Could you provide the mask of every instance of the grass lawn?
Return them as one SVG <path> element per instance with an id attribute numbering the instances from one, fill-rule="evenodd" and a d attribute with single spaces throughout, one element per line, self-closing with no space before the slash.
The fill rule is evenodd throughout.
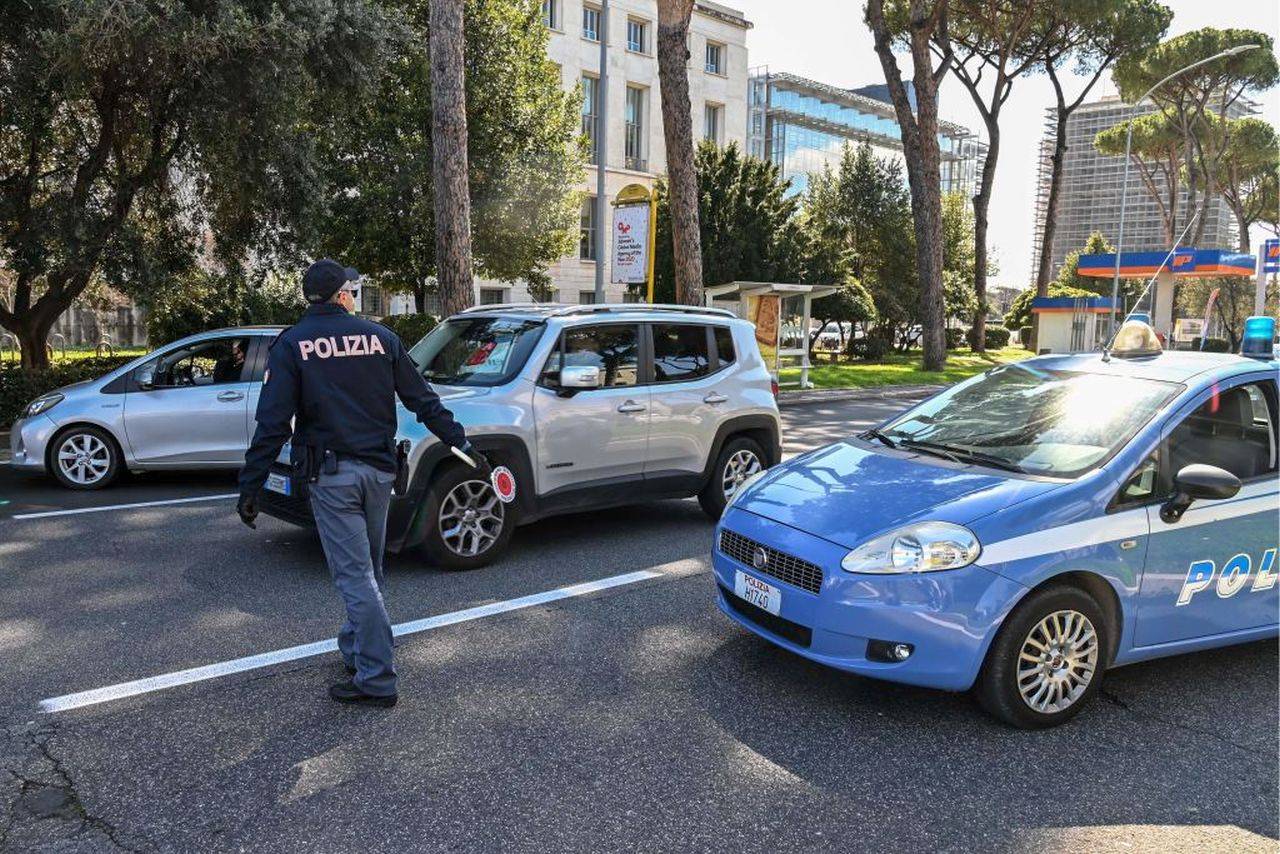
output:
<path id="1" fill-rule="evenodd" d="M 56 364 L 63 361 L 71 361 L 96 357 L 95 349 L 90 347 L 77 347 L 64 350 L 54 348 L 52 362 Z M 118 357 L 123 356 L 135 357 L 150 352 L 145 348 L 134 348 L 116 347 L 113 354 Z M 21 361 L 17 350 L 6 348 L 0 351 L 0 363 Z"/>
<path id="2" fill-rule="evenodd" d="M 921 355 L 918 350 L 905 354 L 893 354 L 878 362 L 847 361 L 832 365 L 822 361 L 810 369 L 809 378 L 814 387 L 820 389 L 874 387 L 892 385 L 937 385 L 953 383 L 982 372 L 996 365 L 1018 361 L 1031 357 L 1034 353 L 1021 347 L 1007 347 L 978 355 L 965 348 L 949 352 L 945 370 L 936 372 L 927 372 L 921 369 Z M 799 368 L 782 370 L 782 383 L 798 381 Z"/>

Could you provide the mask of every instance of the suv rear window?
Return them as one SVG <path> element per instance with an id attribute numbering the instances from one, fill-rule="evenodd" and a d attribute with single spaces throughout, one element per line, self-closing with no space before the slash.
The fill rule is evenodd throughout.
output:
<path id="1" fill-rule="evenodd" d="M 736 357 L 731 328 L 716 325 L 713 329 L 719 364 L 722 366 L 735 363 Z"/>
<path id="2" fill-rule="evenodd" d="M 693 324 L 654 324 L 652 328 L 654 351 L 654 379 L 658 382 L 673 382 L 694 379 L 710 373 L 707 327 Z"/>
<path id="3" fill-rule="evenodd" d="M 544 328 L 542 322 L 491 317 L 454 318 L 438 325 L 408 352 L 429 383 L 456 386 L 495 386 L 509 382 L 523 366 Z"/>

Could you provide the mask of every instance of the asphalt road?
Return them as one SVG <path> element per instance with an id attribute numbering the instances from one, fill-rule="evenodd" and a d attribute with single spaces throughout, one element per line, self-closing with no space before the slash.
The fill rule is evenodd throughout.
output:
<path id="1" fill-rule="evenodd" d="M 334 706 L 323 694 L 342 674 L 337 655 L 322 655 L 65 712 L 39 713 L 40 700 L 331 638 L 341 613 L 313 535 L 266 518 L 254 534 L 240 526 L 228 499 L 25 519 L 13 516 L 231 492 L 229 475 L 139 477 L 105 493 L 75 494 L 4 470 L 0 479 L 0 696 L 0 849 L 73 851 L 600 850 L 1055 850 L 1067 848 L 1144 850 L 1277 849 L 1277 646 L 1270 642 L 1123 668 L 1108 674 L 1102 699 L 1065 728 L 1041 733 L 1014 732 L 987 718 L 967 697 L 875 682 L 814 666 L 737 629 L 716 612 L 708 574 L 711 525 L 690 500 L 550 520 L 518 530 L 510 556 L 495 567 L 466 574 L 441 573 L 409 554 L 390 561 L 387 597 L 394 622 L 415 620 L 641 570 L 654 576 L 594 593 L 437 628 L 400 639 L 401 703 L 391 712 Z M 902 401 L 799 405 L 784 412 L 790 451 L 817 446 L 890 414 Z"/>

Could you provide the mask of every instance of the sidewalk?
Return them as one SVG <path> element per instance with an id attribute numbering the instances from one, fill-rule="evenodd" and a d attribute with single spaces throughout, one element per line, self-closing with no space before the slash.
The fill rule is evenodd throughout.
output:
<path id="1" fill-rule="evenodd" d="M 947 387 L 943 385 L 887 385 L 885 386 L 843 389 L 821 389 L 782 391 L 778 397 L 778 407 L 784 407 L 832 401 L 859 400 L 873 401 L 878 400 L 901 401 L 905 403 L 920 400 L 933 395 Z"/>

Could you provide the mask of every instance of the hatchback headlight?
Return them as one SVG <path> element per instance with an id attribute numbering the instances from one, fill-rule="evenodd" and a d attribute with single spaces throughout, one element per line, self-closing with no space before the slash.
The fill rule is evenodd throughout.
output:
<path id="1" fill-rule="evenodd" d="M 965 527 L 951 523 L 930 521 L 912 524 L 877 537 L 848 553 L 840 564 L 845 571 L 858 573 L 888 574 L 937 571 L 961 568 L 975 561 L 981 553 L 981 546 L 975 535 Z"/>
<path id="2" fill-rule="evenodd" d="M 726 509 L 734 505 L 752 484 L 764 476 L 766 470 L 762 470 L 745 478 L 737 487 L 726 503 Z"/>
<path id="3" fill-rule="evenodd" d="M 64 399 L 63 395 L 54 393 L 42 396 L 31 402 L 26 408 L 24 412 L 24 417 L 33 417 L 47 411 L 55 405 Z"/>

